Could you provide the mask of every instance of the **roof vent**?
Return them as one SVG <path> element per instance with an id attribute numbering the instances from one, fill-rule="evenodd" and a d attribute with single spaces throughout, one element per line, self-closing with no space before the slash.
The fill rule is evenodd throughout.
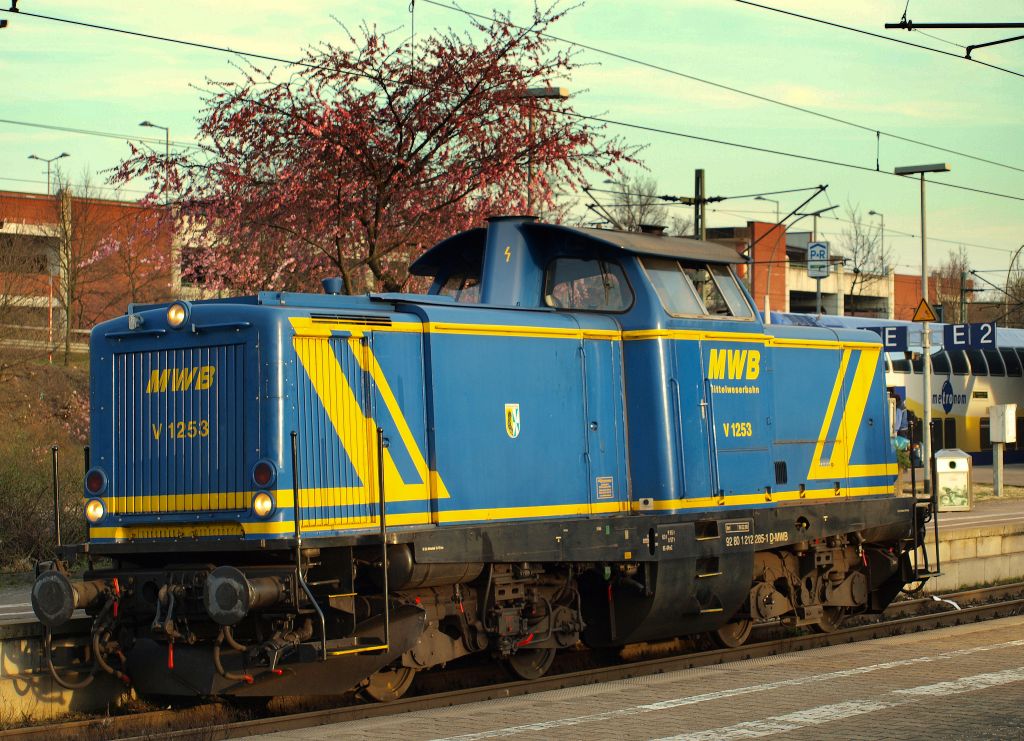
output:
<path id="1" fill-rule="evenodd" d="M 340 277 L 322 278 L 322 285 L 325 293 L 332 295 L 340 295 L 343 288 L 343 282 Z"/>
<path id="2" fill-rule="evenodd" d="M 667 227 L 663 225 L 647 224 L 638 224 L 640 232 L 648 234 L 652 234 L 660 236 L 664 236 Z"/>

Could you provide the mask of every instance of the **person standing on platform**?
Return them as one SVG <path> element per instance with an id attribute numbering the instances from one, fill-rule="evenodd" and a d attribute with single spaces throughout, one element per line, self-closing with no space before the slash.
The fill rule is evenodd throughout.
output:
<path id="1" fill-rule="evenodd" d="M 896 400 L 895 423 L 896 432 L 897 436 L 909 439 L 909 426 L 908 411 L 902 398 L 898 393 L 894 394 Z"/>

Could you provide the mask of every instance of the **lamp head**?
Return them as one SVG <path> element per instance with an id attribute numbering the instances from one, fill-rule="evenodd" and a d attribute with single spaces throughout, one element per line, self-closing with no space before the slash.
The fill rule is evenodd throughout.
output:
<path id="1" fill-rule="evenodd" d="M 951 166 L 947 163 L 939 163 L 935 164 L 896 167 L 894 171 L 895 175 L 900 175 L 921 174 L 939 172 L 947 172 L 951 170 Z"/>
<path id="2" fill-rule="evenodd" d="M 570 94 L 568 89 L 564 87 L 537 87 L 535 88 L 528 88 L 521 93 L 521 97 L 526 98 L 555 99 L 563 100 L 568 98 Z"/>

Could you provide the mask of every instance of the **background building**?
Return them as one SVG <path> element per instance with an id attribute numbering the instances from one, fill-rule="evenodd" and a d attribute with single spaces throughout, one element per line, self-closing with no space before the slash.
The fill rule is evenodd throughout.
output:
<path id="1" fill-rule="evenodd" d="M 738 267 L 759 308 L 763 310 L 767 296 L 771 310 L 802 313 L 816 313 L 816 280 L 807 276 L 807 248 L 812 239 L 812 232 L 787 232 L 785 227 L 763 222 L 752 221 L 741 227 L 712 228 L 707 230 L 708 239 L 731 246 L 741 254 L 749 256 L 750 264 Z M 821 280 L 822 312 L 828 314 L 908 320 L 912 318 L 921 298 L 921 274 L 900 274 L 891 269 L 879 275 L 867 275 L 849 267 L 840 247 L 832 243 L 830 276 Z M 933 274 L 929 279 L 929 301 L 945 314 L 945 320 L 959 320 L 958 296 L 964 302 L 967 321 L 993 321 L 987 304 L 973 303 L 974 281 L 969 279 L 954 286 L 938 286 L 939 278 Z M 939 300 L 939 293 L 955 298 L 943 307 Z"/>
<path id="2" fill-rule="evenodd" d="M 169 230 L 160 227 L 159 212 L 136 203 L 78 196 L 66 188 L 53 196 L 0 191 L 0 344 L 37 348 L 41 345 L 68 351 L 84 350 L 89 328 L 98 322 L 124 312 L 128 302 L 144 303 L 168 298 L 180 291 L 180 279 L 172 267 L 174 250 Z"/>

